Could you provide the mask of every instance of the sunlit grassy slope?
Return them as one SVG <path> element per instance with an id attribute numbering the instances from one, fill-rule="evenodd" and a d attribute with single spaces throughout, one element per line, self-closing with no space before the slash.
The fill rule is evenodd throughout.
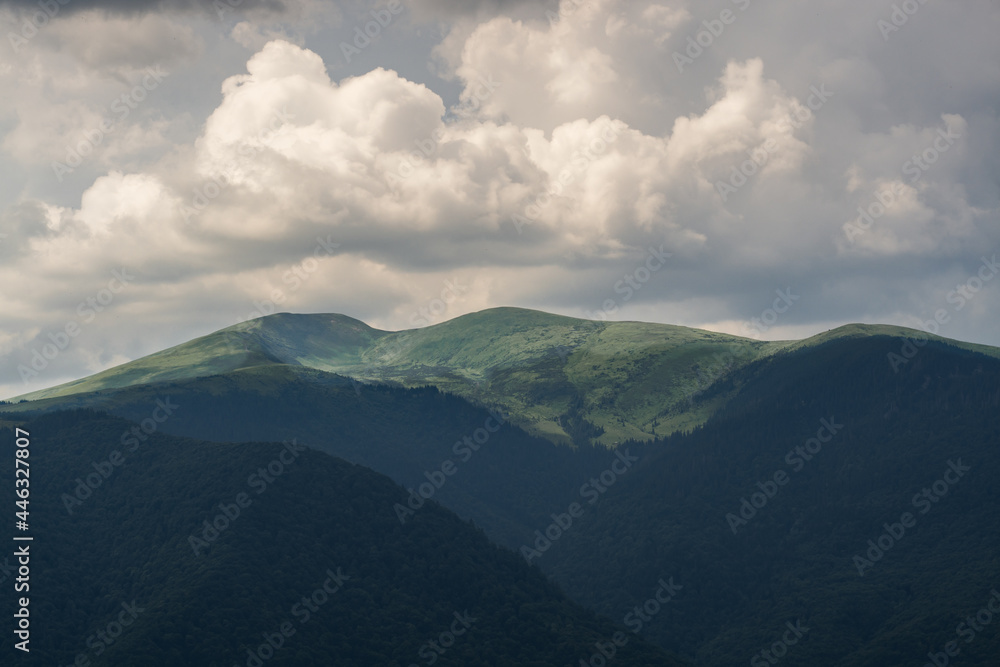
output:
<path id="1" fill-rule="evenodd" d="M 884 336 L 902 340 L 922 333 L 900 327 L 852 324 L 800 341 L 764 342 L 680 326 L 635 322 L 595 322 L 519 308 L 494 308 L 424 328 L 397 332 L 380 331 L 348 316 L 331 314 L 296 315 L 283 313 L 245 322 L 80 380 L 18 397 L 30 400 L 51 399 L 142 384 L 221 374 L 241 369 L 298 366 L 341 374 L 365 382 L 380 382 L 410 386 L 433 385 L 483 405 L 505 408 L 522 428 L 557 442 L 593 440 L 609 445 L 628 438 L 645 439 L 702 424 L 729 396 L 716 392 L 704 399 L 700 392 L 731 372 L 755 360 L 781 352 L 813 346 L 838 338 Z M 946 341 L 964 348 L 1000 357 L 998 348 Z"/>

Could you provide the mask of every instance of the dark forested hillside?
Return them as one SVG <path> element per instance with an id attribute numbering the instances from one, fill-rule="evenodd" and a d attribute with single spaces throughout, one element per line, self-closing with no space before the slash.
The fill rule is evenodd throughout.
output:
<path id="1" fill-rule="evenodd" d="M 794 645 L 779 646 L 782 664 L 869 667 L 925 663 L 955 640 L 964 666 L 995 666 L 1000 647 L 998 627 L 974 619 L 1000 587 L 1000 499 L 996 482 L 1000 472 L 1000 364 L 995 359 L 941 345 L 929 344 L 895 374 L 886 355 L 899 350 L 899 339 L 875 338 L 863 341 L 837 341 L 812 350 L 780 355 L 743 369 L 717 390 L 740 392 L 715 419 L 691 433 L 667 438 L 631 478 L 608 492 L 600 511 L 582 519 L 578 528 L 554 545 L 542 563 L 572 596 L 604 613 L 621 619 L 657 578 L 670 575 L 684 589 L 642 633 L 704 665 L 746 664 L 776 643 L 792 638 Z M 809 630 L 799 639 L 786 625 L 800 623 Z"/>
<path id="2" fill-rule="evenodd" d="M 120 444 L 142 426 L 87 411 L 70 411 L 17 423 L 31 434 L 31 567 L 32 665 L 184 665 L 212 667 L 239 665 L 507 665 L 573 665 L 599 651 L 614 652 L 622 664 L 657 666 L 680 664 L 616 625 L 576 606 L 513 552 L 493 546 L 482 533 L 432 502 L 402 526 L 391 509 L 406 499 L 406 491 L 379 474 L 293 443 L 222 444 L 185 440 L 155 432 L 131 451 Z M 13 477 L 9 456 L 0 461 L 3 478 Z M 4 616 L 13 617 L 12 597 L 4 597 Z M 6 421 L 0 437 L 12 443 L 14 435 Z"/>
<path id="3" fill-rule="evenodd" d="M 138 422 L 150 418 L 160 400 L 168 399 L 178 406 L 166 419 L 155 424 L 156 431 L 223 442 L 278 441 L 296 438 L 302 443 L 375 470 L 418 492 L 423 485 L 423 495 L 442 503 L 483 528 L 496 541 L 516 549 L 544 520 L 547 525 L 551 507 L 611 464 L 615 455 L 604 447 L 585 445 L 575 450 L 534 437 L 504 421 L 501 413 L 474 406 L 464 400 L 431 387 L 410 390 L 378 385 L 360 385 L 334 374 L 292 367 L 246 369 L 224 375 L 75 396 L 74 404 L 98 407 Z M 629 451 L 640 455 L 645 445 L 636 443 Z M 419 496 L 405 507 L 419 504 Z"/>
<path id="4" fill-rule="evenodd" d="M 575 601 L 624 626 L 627 638 L 640 636 L 699 665 L 765 664 L 862 666 L 922 664 L 949 649 L 972 667 L 986 667 L 1000 651 L 997 626 L 975 620 L 1000 584 L 1000 533 L 994 526 L 1000 508 L 995 482 L 1000 473 L 1000 359 L 935 341 L 923 344 L 859 330 L 728 367 L 695 395 L 687 409 L 714 414 L 702 427 L 651 442 L 622 442 L 617 449 L 556 446 L 508 424 L 484 394 L 478 407 L 438 389 L 363 385 L 325 371 L 286 365 L 258 366 L 215 375 L 115 389 L 14 406 L 38 411 L 76 406 L 100 407 L 139 425 L 97 439 L 84 417 L 44 417 L 63 429 L 60 442 L 123 451 L 128 462 L 72 514 L 46 492 L 57 513 L 52 525 L 78 540 L 91 533 L 116 546 L 135 530 L 148 538 L 128 543 L 141 551 L 117 558 L 110 584 L 123 593 L 139 581 L 170 592 L 176 610 L 199 606 L 206 590 L 221 600 L 212 578 L 228 567 L 245 612 L 251 583 L 229 541 L 253 573 L 298 557 L 289 538 L 325 554 L 336 546 L 319 538 L 313 521 L 359 522 L 349 536 L 336 539 L 421 576 L 445 577 L 430 565 L 467 560 L 486 537 L 520 554 L 494 550 L 495 558 L 521 558 L 518 568 L 483 574 L 501 599 L 525 576 L 542 586 L 541 569 Z M 228 531 L 198 559 L 221 565 L 206 572 L 177 570 L 177 558 L 189 545 L 162 524 L 182 511 L 198 524 L 249 484 L 247 476 L 275 451 L 271 442 L 293 440 L 387 475 L 403 489 L 356 466 L 310 452 L 309 474 L 254 480 L 249 496 L 262 487 L 269 494 L 247 511 L 248 538 Z M 52 451 L 59 473 L 57 494 L 69 493 L 97 458 L 63 446 Z M 474 535 L 435 505 L 440 503 L 483 529 L 478 542 L 442 552 L 422 530 L 447 532 L 446 544 Z M 399 625 L 369 646 L 372 652 L 394 637 L 419 637 L 428 624 Z M 68 600 L 100 599 L 105 606 L 122 602 L 103 595 L 103 585 L 77 590 Z M 69 590 L 86 585 L 87 554 L 63 584 Z M 309 582 L 278 578 L 263 599 Z M 184 647 L 195 626 L 171 625 L 171 639 Z M 579 636 L 560 620 L 547 626 L 555 636 Z M 468 573 L 454 590 L 466 591 L 481 575 Z M 263 511 L 272 497 L 296 510 Z M 379 540 L 409 546 L 388 556 Z M 197 438 L 200 442 L 172 440 L 163 434 Z"/>

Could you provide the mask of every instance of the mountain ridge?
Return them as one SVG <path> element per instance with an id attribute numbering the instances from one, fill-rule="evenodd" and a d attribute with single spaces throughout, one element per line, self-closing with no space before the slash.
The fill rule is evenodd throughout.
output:
<path id="1" fill-rule="evenodd" d="M 243 322 L 78 380 L 17 396 L 13 400 L 65 399 L 78 394 L 227 373 L 254 367 L 299 366 L 343 375 L 359 383 L 384 383 L 407 387 L 432 385 L 482 405 L 505 409 L 524 430 L 562 444 L 577 444 L 583 440 L 609 445 L 628 439 L 645 440 L 702 424 L 721 404 L 694 400 L 702 391 L 730 373 L 759 359 L 841 338 L 881 336 L 914 340 L 933 339 L 1000 358 L 1000 348 L 959 342 L 891 325 L 848 324 L 798 341 L 764 341 L 676 325 L 628 321 L 619 322 L 586 320 L 517 307 L 499 307 L 464 315 L 428 327 L 391 332 L 377 329 L 347 315 L 278 313 Z"/>
<path id="2" fill-rule="evenodd" d="M 525 385 L 544 407 L 566 393 L 610 377 L 609 390 L 624 395 L 647 394 L 653 404 L 667 394 L 651 392 L 680 368 L 704 363 L 695 392 L 681 398 L 689 415 L 710 414 L 704 424 L 642 442 L 624 440 L 616 453 L 585 445 L 588 421 L 562 421 L 577 443 L 575 448 L 556 446 L 509 423 L 487 434 L 495 414 L 456 394 L 433 386 L 410 388 L 392 382 L 371 384 L 283 360 L 207 376 L 0 407 L 3 412 L 65 410 L 76 400 L 142 424 L 159 398 L 170 397 L 181 409 L 156 429 L 201 441 L 204 449 L 216 450 L 224 444 L 292 440 L 376 471 L 410 491 L 404 502 L 416 513 L 402 517 L 389 501 L 378 503 L 379 521 L 395 528 L 425 516 L 420 497 L 439 503 L 480 527 L 493 542 L 516 550 L 551 577 L 574 601 L 629 626 L 629 612 L 661 577 L 684 587 L 642 630 L 657 645 L 699 665 L 737 665 L 773 643 L 775 630 L 798 620 L 811 630 L 782 664 L 864 667 L 913 663 L 948 640 L 955 623 L 995 582 L 997 555 L 995 477 L 999 468 L 1000 360 L 942 341 L 922 342 L 916 332 L 869 325 L 850 325 L 801 342 L 773 344 L 751 361 L 726 357 L 748 351 L 725 335 L 666 330 L 647 355 L 649 325 L 602 323 L 563 359 L 551 353 L 546 364 L 514 366 L 491 376 L 480 403 L 533 373 L 541 379 Z M 481 354 L 503 358 L 503 345 L 534 345 L 528 357 L 582 332 L 568 327 L 562 339 L 543 325 L 576 327 L 576 323 L 518 311 L 494 313 L 453 325 L 466 339 L 440 329 L 392 359 L 391 341 L 347 320 L 285 317 L 248 323 L 248 350 L 278 358 L 289 339 L 281 327 L 318 334 L 317 345 L 326 344 L 325 330 L 345 323 L 357 328 L 343 335 L 375 340 L 359 361 L 382 361 L 369 372 L 427 379 L 441 365 L 440 380 L 456 382 L 445 362 L 462 371 Z M 950 461 L 961 459 L 975 469 L 925 517 L 912 502 L 913 494 L 935 483 Z M 869 541 L 910 507 L 919 524 L 885 557 L 868 556 Z M 963 664 L 986 667 L 997 653 L 996 640 L 985 636 L 963 653 Z M 838 431 L 828 443 L 810 439 L 825 421 Z M 877 565 L 861 575 L 852 557 L 860 553 Z M 626 471 L 613 466 L 619 452 L 636 463 Z M 614 354 L 640 356 L 632 365 L 618 364 Z M 907 363 L 894 369 L 888 355 L 907 355 Z M 94 456 L 81 454 L 75 469 L 85 469 Z M 186 491 L 175 489 L 159 496 L 186 498 Z M 488 325 L 507 315 L 506 329 Z M 661 363 L 661 376 L 646 366 Z"/>

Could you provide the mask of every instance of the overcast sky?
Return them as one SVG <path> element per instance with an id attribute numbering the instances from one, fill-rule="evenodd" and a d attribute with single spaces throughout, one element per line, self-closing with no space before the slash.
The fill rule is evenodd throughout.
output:
<path id="1" fill-rule="evenodd" d="M 1000 244 L 1000 7 L 994 1 L 842 0 L 837 2 L 590 0 L 551 2 L 428 0 L 321 2 L 313 0 L 132 1 L 128 0 L 0 1 L 0 359 L 0 396 L 7 397 L 78 378 L 273 310 L 344 313 L 392 331 L 431 324 L 492 306 L 515 305 L 582 317 L 665 322 L 769 339 L 800 338 L 852 321 L 938 329 L 946 337 L 1000 346 L 1000 270 L 992 262 Z M 18 373 L 34 359 L 37 375 Z"/>

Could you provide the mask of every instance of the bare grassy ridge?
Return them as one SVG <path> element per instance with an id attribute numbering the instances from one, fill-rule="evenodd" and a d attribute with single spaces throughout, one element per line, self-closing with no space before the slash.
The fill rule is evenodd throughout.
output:
<path id="1" fill-rule="evenodd" d="M 356 319 L 336 314 L 278 314 L 244 322 L 86 378 L 15 398 L 32 400 L 67 397 L 87 392 L 214 375 L 246 368 L 291 365 L 333 372 L 365 382 L 378 382 L 410 387 L 432 385 L 482 405 L 504 408 L 524 430 L 558 443 L 589 441 L 606 445 L 631 439 L 648 440 L 702 424 L 726 402 L 728 395 L 704 396 L 704 390 L 750 363 L 777 353 L 815 346 L 836 339 L 883 335 L 902 339 L 927 337 L 921 331 L 882 325 L 849 325 L 800 341 L 765 342 L 680 326 L 637 322 L 595 322 L 518 308 L 494 308 L 419 329 L 390 332 L 377 330 Z M 952 345 L 1000 357 L 998 348 L 948 341 Z"/>

